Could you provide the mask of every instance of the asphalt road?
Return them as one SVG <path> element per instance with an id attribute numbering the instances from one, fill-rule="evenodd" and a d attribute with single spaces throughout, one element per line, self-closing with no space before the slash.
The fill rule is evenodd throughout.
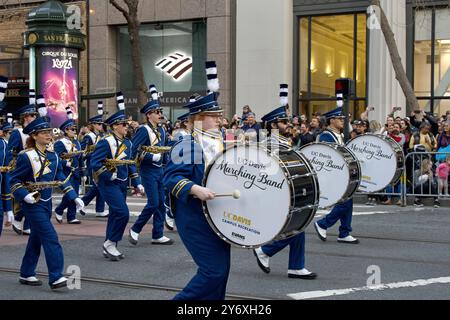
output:
<path id="1" fill-rule="evenodd" d="M 327 243 L 318 239 L 311 224 L 307 230 L 307 268 L 319 274 L 317 280 L 309 281 L 287 278 L 288 252 L 287 248 L 270 260 L 271 273 L 267 276 L 258 267 L 251 251 L 236 248 L 232 248 L 232 267 L 227 289 L 229 299 L 282 299 L 385 300 L 417 299 L 433 300 L 450 299 L 450 209 L 446 208 L 435 209 L 428 207 L 423 208 L 387 206 L 368 207 L 356 204 L 353 220 L 353 235 L 362 241 L 359 245 L 337 244 L 337 226 L 330 230 Z M 60 299 L 79 300 L 167 300 L 172 298 L 179 289 L 183 288 L 196 272 L 196 266 L 175 231 L 165 233 L 176 241 L 173 246 L 156 246 L 151 244 L 151 224 L 146 227 L 138 246 L 133 246 L 124 238 L 119 248 L 125 255 L 125 261 L 111 262 L 103 258 L 101 249 L 106 221 L 88 215 L 80 226 L 57 225 L 65 256 L 65 266 L 77 265 L 81 272 L 81 288 L 58 293 L 52 292 L 47 285 L 35 288 L 18 285 L 17 272 L 25 249 L 26 239 L 6 229 L 0 239 L 0 299 L 56 300 Z M 133 215 L 138 214 L 145 200 L 141 198 L 129 198 L 129 204 Z M 43 274 L 40 278 L 47 283 L 45 259 L 43 253 L 37 270 Z M 55 204 L 60 200 L 56 196 Z"/>

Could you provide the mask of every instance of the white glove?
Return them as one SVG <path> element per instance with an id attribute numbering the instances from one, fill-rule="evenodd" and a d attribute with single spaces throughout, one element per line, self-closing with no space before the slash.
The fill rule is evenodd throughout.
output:
<path id="1" fill-rule="evenodd" d="M 110 180 L 113 181 L 116 179 L 117 179 L 117 174 L 115 171 L 114 174 L 113 172 Z"/>
<path id="2" fill-rule="evenodd" d="M 83 176 L 82 178 L 82 182 L 86 183 L 88 178 L 87 176 Z"/>
<path id="3" fill-rule="evenodd" d="M 84 209 L 85 205 L 82 199 L 81 198 L 77 198 L 74 200 L 76 205 L 76 209 L 79 213 L 79 211 Z"/>
<path id="4" fill-rule="evenodd" d="M 161 153 L 156 153 L 158 154 L 153 154 L 153 162 L 158 162 L 160 161 L 162 157 Z"/>
<path id="5" fill-rule="evenodd" d="M 4 225 L 10 226 L 12 223 L 14 219 L 14 215 L 12 211 L 8 211 L 7 213 L 6 211 L 7 217 L 7 223 Z"/>
<path id="6" fill-rule="evenodd" d="M 71 161 L 67 161 L 66 163 L 66 167 L 71 168 L 72 164 Z"/>
<path id="7" fill-rule="evenodd" d="M 144 194 L 145 193 L 145 189 L 144 189 L 143 185 L 139 184 L 141 185 L 139 185 L 136 187 L 139 192 L 139 193 Z"/>
<path id="8" fill-rule="evenodd" d="M 32 192 L 34 193 L 29 193 L 24 199 L 25 202 L 29 204 L 34 204 L 36 203 L 36 199 L 33 197 L 39 192 Z"/>

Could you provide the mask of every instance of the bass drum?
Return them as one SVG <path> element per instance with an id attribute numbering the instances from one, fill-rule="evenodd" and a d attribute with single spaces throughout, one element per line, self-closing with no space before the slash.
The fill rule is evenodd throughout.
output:
<path id="1" fill-rule="evenodd" d="M 361 174 L 361 169 L 355 156 L 346 147 L 335 144 L 325 143 L 310 143 L 299 150 L 310 162 L 317 174 L 319 180 L 320 190 L 320 197 L 319 208 L 326 209 L 350 199 L 357 190 L 359 186 Z"/>
<path id="2" fill-rule="evenodd" d="M 375 134 L 365 134 L 355 138 L 347 143 L 347 147 L 355 154 L 361 165 L 362 175 L 359 191 L 369 193 L 375 193 L 383 190 L 389 185 L 397 183 L 402 175 L 404 169 L 405 157 L 401 146 L 396 141 L 389 137 Z"/>
<path id="3" fill-rule="evenodd" d="M 287 238 L 301 233 L 312 221 L 317 211 L 319 198 L 318 194 L 319 190 L 317 176 L 306 158 L 291 149 L 279 149 L 276 155 L 270 153 L 269 149 L 258 145 L 237 145 L 229 148 L 215 158 L 206 170 L 203 185 L 218 194 L 231 194 L 238 190 L 240 194 L 239 200 L 232 197 L 218 197 L 214 200 L 203 203 L 203 207 L 208 223 L 221 239 L 233 245 L 243 248 L 255 248 L 271 242 Z"/>

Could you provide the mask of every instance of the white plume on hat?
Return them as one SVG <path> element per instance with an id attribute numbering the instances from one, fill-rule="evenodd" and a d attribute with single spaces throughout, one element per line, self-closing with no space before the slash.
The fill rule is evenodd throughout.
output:
<path id="1" fill-rule="evenodd" d="M 66 108 L 67 117 L 69 120 L 73 120 L 74 116 L 70 106 L 66 106 L 65 110 Z"/>
<path id="2" fill-rule="evenodd" d="M 123 92 L 118 92 L 117 95 L 117 100 L 118 108 L 121 112 L 122 111 L 126 109 L 125 106 L 124 97 L 122 93 Z"/>
<path id="3" fill-rule="evenodd" d="M 212 92 L 218 92 L 220 88 L 219 81 L 217 74 L 217 66 L 215 61 L 209 61 L 207 62 L 206 63 L 206 72 L 208 80 L 207 83 L 208 89 Z"/>
<path id="4" fill-rule="evenodd" d="M 152 100 L 158 100 L 159 97 L 158 92 L 155 85 L 153 85 L 153 84 L 149 86 L 149 91 L 148 91 L 151 95 Z"/>
<path id="5" fill-rule="evenodd" d="M 47 107 L 45 101 L 45 99 L 43 95 L 38 95 L 36 101 L 37 106 L 39 114 L 42 117 L 46 117 L 48 113 L 47 111 Z"/>
<path id="6" fill-rule="evenodd" d="M 7 116 L 7 122 L 11 124 L 13 123 L 13 115 L 12 113 L 8 113 Z"/>
<path id="7" fill-rule="evenodd" d="M 98 101 L 97 110 L 98 115 L 99 115 L 103 116 L 104 114 L 104 110 L 103 101 Z"/>
<path id="8" fill-rule="evenodd" d="M 288 93 L 289 93 L 288 89 L 288 85 L 286 84 L 281 84 L 280 87 L 280 102 L 281 106 L 287 106 L 289 102 L 288 97 Z"/>
<path id="9" fill-rule="evenodd" d="M 6 77 L 0 76 L 0 102 L 2 102 L 4 100 L 6 92 L 6 89 L 8 85 L 8 78 Z"/>
<path id="10" fill-rule="evenodd" d="M 31 105 L 36 104 L 36 93 L 34 89 L 30 89 L 29 92 L 29 104 Z"/>
<path id="11" fill-rule="evenodd" d="M 192 103 L 196 101 L 196 95 L 195 97 L 194 95 L 189 98 L 189 103 Z"/>

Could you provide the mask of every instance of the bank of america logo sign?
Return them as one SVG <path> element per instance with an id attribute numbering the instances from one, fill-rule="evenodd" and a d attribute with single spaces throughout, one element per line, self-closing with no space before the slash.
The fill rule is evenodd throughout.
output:
<path id="1" fill-rule="evenodd" d="M 165 73 L 176 81 L 180 80 L 192 70 L 192 58 L 180 53 L 174 53 L 164 58 L 157 62 L 156 67 L 160 69 Z"/>

